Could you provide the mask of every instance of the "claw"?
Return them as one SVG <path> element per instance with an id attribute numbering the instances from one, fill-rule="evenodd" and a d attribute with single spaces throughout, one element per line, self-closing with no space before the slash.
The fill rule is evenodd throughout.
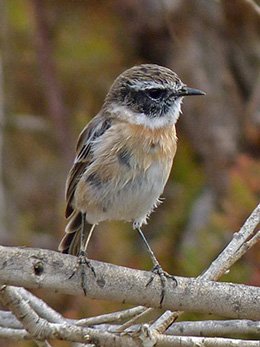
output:
<path id="1" fill-rule="evenodd" d="M 159 264 L 157 264 L 151 271 L 153 274 L 149 280 L 146 285 L 146 287 L 150 285 L 152 282 L 155 276 L 154 275 L 158 275 L 159 275 L 162 287 L 160 303 L 160 307 L 161 307 L 164 299 L 166 290 L 165 291 L 166 285 L 166 279 L 172 279 L 177 287 L 178 283 L 175 277 L 174 276 L 169 274 L 163 270 Z"/>
<path id="2" fill-rule="evenodd" d="M 96 273 L 95 269 L 91 263 L 91 262 L 87 257 L 86 253 L 84 250 L 80 251 L 76 265 L 72 273 L 69 277 L 70 280 L 75 274 L 78 270 L 80 266 L 81 268 L 81 273 L 80 271 L 81 277 L 81 284 L 85 297 L 87 293 L 86 283 L 86 279 L 85 270 L 83 265 L 85 265 L 89 268 L 90 268 L 94 276 L 96 277 Z"/>

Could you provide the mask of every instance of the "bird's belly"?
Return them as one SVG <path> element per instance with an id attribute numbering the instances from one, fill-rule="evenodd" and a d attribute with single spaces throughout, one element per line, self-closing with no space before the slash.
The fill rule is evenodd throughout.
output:
<path id="1" fill-rule="evenodd" d="M 148 169 L 144 171 L 129 170 L 119 179 L 106 182 L 95 182 L 87 187 L 86 195 L 82 199 L 82 204 L 78 197 L 78 204 L 81 210 L 85 210 L 87 214 L 87 219 L 89 223 L 94 224 L 107 220 L 117 220 L 132 221 L 141 225 L 146 222 L 147 218 L 159 201 L 158 198 L 162 193 L 170 172 L 170 167 L 164 165 L 160 162 L 156 160 Z M 83 188 L 79 197 L 82 196 Z"/>
<path id="2" fill-rule="evenodd" d="M 155 164 L 150 167 L 145 174 L 138 175 L 127 183 L 120 189 L 113 194 L 113 193 L 109 196 L 106 202 L 107 209 L 106 218 L 110 220 L 118 220 L 133 221 L 141 223 L 145 222 L 146 218 L 157 205 L 159 201 L 159 198 L 163 191 L 168 175 L 166 178 L 158 164 Z"/>

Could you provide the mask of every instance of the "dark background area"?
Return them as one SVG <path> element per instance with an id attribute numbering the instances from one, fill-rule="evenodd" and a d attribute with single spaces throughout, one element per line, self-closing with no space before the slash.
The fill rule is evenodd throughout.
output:
<path id="1" fill-rule="evenodd" d="M 205 269 L 230 240 L 233 232 L 238 230 L 258 202 L 260 194 L 260 73 L 260 12 L 256 1 L 236 0 L 231 1 L 195 0 L 138 0 L 74 1 L 32 0 L 14 1 L 2 0 L 0 7 L 1 46 L 0 57 L 0 244 L 44 248 L 57 250 L 66 222 L 64 218 L 64 189 L 66 177 L 74 159 L 74 147 L 79 133 L 85 124 L 97 113 L 112 82 L 125 69 L 140 63 L 156 63 L 173 69 L 188 86 L 204 90 L 207 94 L 204 98 L 186 98 L 183 105 L 183 113 L 177 125 L 178 137 L 178 149 L 172 173 L 163 195 L 164 203 L 152 214 L 148 225 L 143 230 L 163 268 L 174 275 L 197 276 Z M 95 259 L 135 268 L 150 270 L 152 265 L 140 239 L 129 223 L 100 223 L 89 246 L 89 257 Z M 100 314 L 126 307 L 120 304 L 90 300 L 82 296 L 78 297 L 60 296 L 42 291 L 37 291 L 51 306 L 67 317 L 76 318 Z M 256 246 L 224 276 L 223 280 L 260 286 L 260 247 Z M 185 318 L 193 319 L 206 318 L 205 316 L 187 314 Z M 30 346 L 28 342 L 20 342 L 21 346 Z M 54 346 L 65 345 L 61 341 Z"/>

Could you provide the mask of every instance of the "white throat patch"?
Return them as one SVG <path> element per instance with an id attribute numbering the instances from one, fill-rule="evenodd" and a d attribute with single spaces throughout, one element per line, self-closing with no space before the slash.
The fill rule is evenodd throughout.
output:
<path id="1" fill-rule="evenodd" d="M 172 125 L 176 123 L 179 117 L 181 112 L 181 108 L 182 98 L 178 98 L 174 103 L 167 113 L 160 117 L 154 117 L 152 118 L 143 113 L 138 113 L 134 112 L 126 106 L 119 106 L 115 104 L 111 105 L 109 110 L 112 114 L 116 114 L 119 119 L 123 119 L 133 124 L 143 125 L 152 129 L 163 127 L 168 125 Z"/>

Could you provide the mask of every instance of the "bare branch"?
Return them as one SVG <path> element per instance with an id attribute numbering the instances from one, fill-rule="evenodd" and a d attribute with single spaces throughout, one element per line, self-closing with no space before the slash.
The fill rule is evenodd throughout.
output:
<path id="1" fill-rule="evenodd" d="M 216 280 L 220 278 L 239 258 L 237 255 L 237 251 L 240 257 L 246 252 L 239 252 L 242 246 L 248 241 L 250 237 L 253 237 L 255 228 L 256 228 L 260 221 L 260 203 L 251 214 L 246 221 L 242 227 L 238 232 L 233 234 L 233 237 L 231 241 L 214 262 L 212 262 L 210 266 L 200 277 L 200 279 L 207 280 Z M 248 245 L 247 250 L 256 243 L 250 243 L 246 245 Z"/>
<path id="2" fill-rule="evenodd" d="M 255 1 L 251 0 L 245 0 L 245 2 L 247 2 L 250 7 L 251 5 L 252 10 L 253 8 L 254 10 L 260 17 L 260 8 L 259 6 Z"/>
<path id="3" fill-rule="evenodd" d="M 12 341 L 16 341 L 27 340 L 32 339 L 31 335 L 24 329 L 20 329 L 6 328 L 0 327 L 0 335 L 1 339 L 7 339 Z"/>
<path id="4" fill-rule="evenodd" d="M 20 287 L 21 288 L 16 288 L 18 292 L 24 299 L 40 317 L 45 319 L 49 321 L 50 322 L 57 323 L 66 322 L 66 320 L 58 313 L 50 307 L 42 300 L 38 298 L 31 293 L 25 289 Z"/>
<path id="5" fill-rule="evenodd" d="M 254 235 L 254 231 L 256 227 L 260 221 L 260 203 L 251 214 L 246 221 L 238 233 L 234 233 L 231 242 L 227 246 L 217 258 L 203 274 L 198 277 L 198 279 L 203 280 L 218 280 L 235 262 L 241 258 L 244 253 L 248 250 L 258 241 L 260 237 L 259 232 Z M 172 312 L 167 310 L 150 328 L 162 333 L 183 313 L 181 312 Z"/>
<path id="6" fill-rule="evenodd" d="M 88 326 L 96 324 L 101 324 L 115 322 L 115 321 L 120 322 L 120 320 L 127 319 L 134 317 L 139 316 L 145 311 L 148 310 L 144 307 L 139 306 L 137 307 L 131 308 L 127 310 L 116 312 L 114 312 L 110 314 L 106 314 L 98 316 L 79 320 L 74 323 L 78 326 Z"/>
<path id="7" fill-rule="evenodd" d="M 19 329 L 23 329 L 23 326 L 10 311 L 0 311 L 0 327 L 5 328 L 9 328 L 19 330 Z"/>
<path id="8" fill-rule="evenodd" d="M 176 347 L 180 346 L 181 347 L 192 347 L 196 346 L 211 347 L 242 347 L 240 346 L 247 347 L 260 347 L 260 342 L 255 340 L 247 340 L 247 341 L 239 339 L 219 338 L 192 337 L 174 336 L 169 337 L 169 336 L 162 335 L 158 337 L 158 341 L 156 346 L 163 347 L 172 347 L 172 346 Z"/>
<path id="9" fill-rule="evenodd" d="M 35 336 L 34 340 L 39 347 L 50 347 L 49 343 L 43 338 L 40 336 L 38 337 L 38 331 L 44 331 L 44 326 L 45 322 L 41 319 L 39 319 L 39 316 L 33 311 L 29 305 L 18 292 L 15 288 L 4 286 L 0 287 L 0 298 L 3 303 L 14 313 L 16 317 L 23 325 L 28 332 L 33 338 Z"/>
<path id="10" fill-rule="evenodd" d="M 148 308 L 147 310 L 145 307 L 145 310 L 128 321 L 124 324 L 118 328 L 117 327 L 116 332 L 122 332 L 128 328 L 128 327 L 133 326 L 136 321 L 142 317 L 142 318 L 146 315 L 151 312 L 152 308 Z"/>
<path id="11" fill-rule="evenodd" d="M 212 320 L 210 321 L 188 321 L 178 322 L 174 324 L 168 329 L 166 334 L 172 335 L 193 336 L 215 336 L 213 337 L 222 336 L 232 335 L 239 334 L 237 335 L 254 334 L 259 336 L 260 326 L 260 321 L 242 320 Z"/>
<path id="12" fill-rule="evenodd" d="M 194 312 L 212 313 L 226 317 L 232 318 L 259 319 L 260 308 L 259 304 L 260 289 L 256 287 L 237 284 L 219 283 L 189 278 L 177 277 L 178 284 L 177 288 L 170 278 L 166 283 L 166 294 L 162 307 L 173 310 L 182 310 Z M 34 288 L 44 287 L 59 292 L 75 295 L 83 294 L 81 285 L 80 270 L 71 280 L 69 278 L 77 261 L 77 257 L 62 254 L 47 250 L 0 247 L 0 277 L 3 284 Z M 88 285 L 87 291 L 89 298 L 102 299 L 159 308 L 160 306 L 161 284 L 160 279 L 156 277 L 150 285 L 146 286 L 152 273 L 143 271 L 130 269 L 100 262 L 92 261 L 97 273 L 96 278 L 87 267 L 85 271 Z"/>
<path id="13" fill-rule="evenodd" d="M 35 339 L 39 346 L 49 346 L 44 339 L 54 338 L 63 339 L 70 341 L 90 343 L 97 340 L 105 346 L 118 346 L 125 342 L 130 346 L 137 346 L 141 340 L 153 346 L 155 342 L 158 346 L 182 345 L 191 346 L 198 342 L 194 337 L 166 336 L 160 334 L 162 328 L 166 329 L 168 324 L 178 317 L 178 312 L 167 311 L 160 319 L 150 326 L 138 326 L 132 331 L 126 328 L 135 323 L 135 318 L 110 333 L 94 329 L 80 328 L 74 324 L 92 324 L 110 322 L 120 317 L 126 318 L 137 313 L 141 315 L 146 314 L 147 310 L 143 307 L 138 307 L 130 310 L 74 322 L 71 321 L 72 325 L 60 315 L 43 302 L 22 288 L 5 287 L 1 292 L 1 297 L 4 291 L 7 297 L 1 299 L 13 310 L 19 320 L 22 316 L 26 317 L 29 328 L 23 323 L 30 334 L 29 336 L 23 329 L 11 329 L 14 333 L 13 338 L 27 339 L 32 335 Z M 254 229 L 258 223 L 260 207 L 258 206 L 238 233 L 236 233 L 231 242 L 203 275 L 202 278 L 195 279 L 179 278 L 177 288 L 168 280 L 166 296 L 163 307 L 171 308 L 174 302 L 175 309 L 183 309 L 187 311 L 215 313 L 225 316 L 259 319 L 259 308 L 256 304 L 260 295 L 260 288 L 224 283 L 217 283 L 201 280 L 209 276 L 216 277 L 223 273 L 223 269 L 232 264 L 257 242 L 260 236 L 260 232 L 253 235 Z M 0 275 L 3 283 L 31 287 L 44 287 L 72 294 L 82 294 L 81 281 L 79 272 L 70 280 L 68 280 L 78 258 L 46 250 L 0 247 Z M 150 278 L 150 273 L 92 261 L 97 273 L 102 275 L 95 278 L 86 268 L 86 275 L 88 279 L 88 293 L 91 298 L 99 298 L 126 302 L 154 307 L 159 307 L 161 286 L 159 279 L 155 278 L 151 286 L 145 286 Z M 203 339 L 205 346 L 239 346 L 239 340 L 229 339 L 211 339 Z M 0 329 L 0 335 L 7 336 L 11 334 L 3 325 Z M 251 341 L 243 341 L 243 346 L 258 346 Z M 18 327 L 15 320 L 13 326 Z"/>
<path id="14" fill-rule="evenodd" d="M 100 332 L 95 329 L 77 327 L 66 323 L 58 324 L 50 323 L 38 316 L 18 292 L 15 287 L 7 286 L 2 286 L 0 293 L 0 299 L 16 316 L 21 322 L 37 344 L 41 347 L 48 347 L 49 345 L 46 339 L 60 339 L 70 341 L 91 343 L 96 341 L 99 345 L 110 346 L 119 346 L 126 345 L 130 347 L 132 346 L 136 346 L 136 344 L 132 338 L 127 336 L 118 337 L 110 333 L 104 332 Z"/>
<path id="15" fill-rule="evenodd" d="M 244 254 L 260 240 L 260 229 L 253 237 L 246 242 L 238 249 L 234 255 L 234 262 L 241 258 Z"/>
<path id="16" fill-rule="evenodd" d="M 30 307 L 42 318 L 43 318 L 49 322 L 58 323 L 69 323 L 74 321 L 72 320 L 66 319 L 50 307 L 44 302 L 25 289 L 20 287 L 16 287 L 16 292 L 20 294 Z M 21 339 L 27 340 L 32 338 L 30 334 L 24 330 L 22 325 L 11 312 L 0 311 L 0 336 L 3 338 L 9 338 L 15 340 L 23 340 Z M 79 343 L 72 343 L 72 346 L 79 347 Z"/>

